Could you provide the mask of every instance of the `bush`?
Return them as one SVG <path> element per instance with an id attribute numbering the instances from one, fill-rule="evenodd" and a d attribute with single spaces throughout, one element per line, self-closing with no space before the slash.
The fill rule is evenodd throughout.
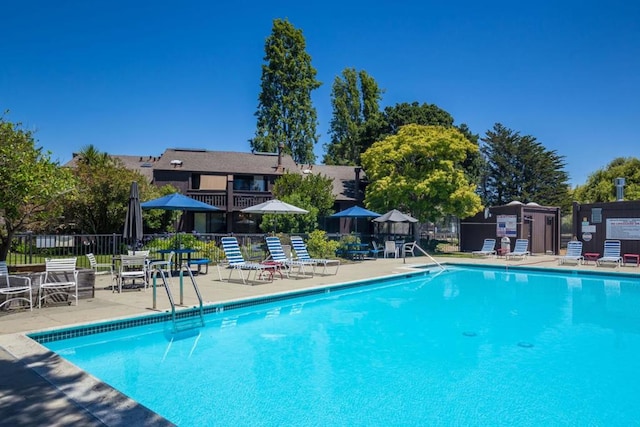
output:
<path id="1" fill-rule="evenodd" d="M 336 241 L 327 239 L 325 231 L 319 230 L 315 230 L 310 233 L 306 243 L 309 254 L 313 258 L 330 258 L 335 256 L 336 251 L 340 244 Z"/>

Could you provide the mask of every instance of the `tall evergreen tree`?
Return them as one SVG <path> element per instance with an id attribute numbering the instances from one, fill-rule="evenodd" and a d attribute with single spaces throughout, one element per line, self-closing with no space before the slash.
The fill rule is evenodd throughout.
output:
<path id="1" fill-rule="evenodd" d="M 297 29 L 287 20 L 275 19 L 273 23 L 272 32 L 265 42 L 265 63 L 262 67 L 261 88 L 258 109 L 255 115 L 257 119 L 257 127 L 255 137 L 249 141 L 252 150 L 264 152 L 275 152 L 281 143 L 285 148 L 285 152 L 289 153 L 297 163 L 311 163 L 315 162 L 314 145 L 318 142 L 317 127 L 317 113 L 311 102 L 311 92 L 322 84 L 316 80 L 316 71 L 311 64 L 311 57 L 306 51 L 306 43 L 301 30 Z"/>
<path id="2" fill-rule="evenodd" d="M 346 68 L 341 75 L 335 78 L 332 89 L 332 96 L 333 115 L 330 128 L 331 142 L 325 145 L 326 154 L 323 160 L 324 164 L 341 165 L 356 165 L 360 163 L 360 154 L 366 150 L 374 141 L 371 136 L 372 123 L 380 121 L 380 114 L 379 103 L 382 93 L 375 80 L 363 70 L 359 72 L 352 68 Z"/>
<path id="3" fill-rule="evenodd" d="M 523 136 L 497 122 L 491 130 L 487 131 L 485 136 L 482 140 L 484 144 L 481 149 L 486 161 L 486 167 L 482 189 L 482 194 L 485 204 L 492 205 L 502 205 L 518 199 L 522 203 L 535 202 L 542 205 L 567 207 L 569 186 L 567 173 L 564 169 L 566 165 L 563 157 L 552 150 L 548 150 L 532 136 Z"/>

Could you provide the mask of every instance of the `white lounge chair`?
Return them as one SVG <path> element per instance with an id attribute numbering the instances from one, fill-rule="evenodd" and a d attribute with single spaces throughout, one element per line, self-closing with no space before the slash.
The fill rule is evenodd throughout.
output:
<path id="1" fill-rule="evenodd" d="M 306 245 L 303 240 L 301 236 L 291 236 L 291 243 L 294 251 L 296 255 L 296 259 L 303 261 L 313 262 L 315 266 L 319 265 L 323 266 L 322 274 L 326 274 L 327 266 L 330 265 L 334 265 L 336 268 L 334 274 L 337 274 L 340 264 L 340 260 L 336 259 L 311 258 L 308 252 Z M 315 267 L 314 268 L 314 274 L 315 272 Z"/>
<path id="2" fill-rule="evenodd" d="M 279 238 L 277 237 L 266 237 L 266 244 L 272 260 L 284 267 L 288 278 L 289 276 L 289 271 L 296 267 L 298 270 L 298 274 L 302 276 L 306 276 L 306 267 L 311 267 L 311 276 L 313 276 L 315 271 L 315 264 L 313 261 L 301 260 L 302 259 L 294 260 L 287 257 L 284 251 L 284 249 Z"/>
<path id="3" fill-rule="evenodd" d="M 529 245 L 528 239 L 517 239 L 515 243 L 514 250 L 505 254 L 505 258 L 508 259 L 517 257 L 525 259 L 530 253 L 528 249 L 528 243 Z"/>
<path id="4" fill-rule="evenodd" d="M 567 245 L 567 250 L 566 254 L 558 259 L 559 264 L 563 264 L 566 262 L 574 262 L 577 264 L 581 264 L 584 262 L 584 258 L 582 254 L 582 250 L 583 244 L 581 241 L 569 241 Z"/>
<path id="5" fill-rule="evenodd" d="M 221 240 L 222 247 L 230 269 L 231 269 L 228 280 L 230 280 L 233 271 L 238 271 L 244 285 L 250 278 L 251 271 L 254 271 L 254 280 L 258 280 L 259 276 L 261 278 L 264 272 L 269 272 L 271 280 L 273 280 L 273 274 L 274 266 L 266 265 L 258 263 L 250 262 L 245 261 L 240 249 L 237 239 L 234 237 L 223 237 Z M 243 273 L 244 269 L 250 272 L 246 279 Z M 220 263 L 218 263 L 218 272 L 221 280 Z"/>
<path id="6" fill-rule="evenodd" d="M 496 239 L 486 238 L 488 239 L 484 239 L 484 241 L 483 245 L 481 249 L 476 251 L 472 251 L 472 255 L 485 256 L 497 255 L 496 254 L 495 246 L 496 244 Z"/>
<path id="7" fill-rule="evenodd" d="M 403 252 L 403 256 L 405 257 L 410 254 L 411 256 L 415 256 L 415 249 L 417 246 L 417 242 L 415 241 L 411 241 L 413 242 L 404 243 L 402 246 Z"/>
<path id="8" fill-rule="evenodd" d="M 604 245 L 604 249 L 603 256 L 597 260 L 597 265 L 601 265 L 603 263 L 614 263 L 619 267 L 622 261 L 621 252 L 621 242 L 618 240 L 605 240 Z"/>

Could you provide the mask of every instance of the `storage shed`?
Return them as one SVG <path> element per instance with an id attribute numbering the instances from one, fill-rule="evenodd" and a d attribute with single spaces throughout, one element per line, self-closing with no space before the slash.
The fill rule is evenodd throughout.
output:
<path id="1" fill-rule="evenodd" d="M 507 205 L 488 207 L 482 212 L 472 217 L 460 220 L 460 250 L 464 252 L 479 250 L 482 246 L 484 239 L 489 238 L 496 238 L 496 248 L 500 247 L 501 238 L 506 237 L 510 238 L 510 246 L 512 250 L 516 239 L 529 239 L 529 252 L 541 254 L 559 254 L 560 246 L 560 234 L 561 216 L 559 207 L 553 207 L 541 206 L 535 203 L 524 204 L 515 200 Z"/>
<path id="2" fill-rule="evenodd" d="M 621 240 L 621 254 L 640 254 L 640 201 L 620 201 L 583 204 L 574 201 L 573 208 L 573 227 L 572 232 L 575 237 L 583 242 L 583 253 L 590 253 L 603 254 L 604 240 Z"/>

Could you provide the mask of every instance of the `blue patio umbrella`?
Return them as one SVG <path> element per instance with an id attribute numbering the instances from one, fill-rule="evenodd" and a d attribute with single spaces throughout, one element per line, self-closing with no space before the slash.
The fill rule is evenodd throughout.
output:
<path id="1" fill-rule="evenodd" d="M 145 202 L 141 204 L 141 209 L 155 209 L 172 211 L 176 210 L 181 211 L 222 211 L 219 208 L 183 195 L 179 193 L 175 193 Z"/>
<path id="2" fill-rule="evenodd" d="M 371 211 L 359 206 L 353 206 L 337 213 L 331 215 L 331 217 L 342 218 L 355 218 L 353 219 L 361 218 L 365 218 L 370 217 L 375 218 L 381 216 L 378 213 Z M 355 231 L 357 234 L 357 220 L 355 220 Z"/>
<path id="3" fill-rule="evenodd" d="M 183 195 L 179 193 L 175 193 L 142 203 L 141 206 L 144 209 L 176 210 L 189 211 L 218 211 L 222 210 L 216 207 Z"/>

